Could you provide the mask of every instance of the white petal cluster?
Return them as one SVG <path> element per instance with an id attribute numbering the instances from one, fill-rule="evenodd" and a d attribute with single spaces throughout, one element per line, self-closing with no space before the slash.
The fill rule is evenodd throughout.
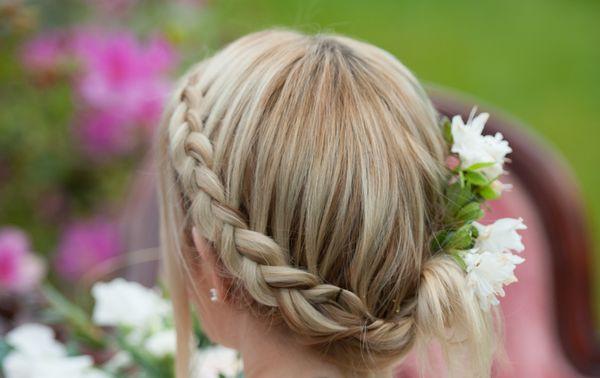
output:
<path id="1" fill-rule="evenodd" d="M 199 351 L 196 356 L 193 377 L 202 378 L 236 377 L 243 371 L 243 365 L 241 360 L 238 355 L 237 351 L 220 346 L 214 346 Z"/>
<path id="2" fill-rule="evenodd" d="M 476 164 L 485 163 L 490 163 L 490 166 L 482 167 L 479 171 L 491 180 L 496 178 L 504 173 L 503 166 L 506 157 L 512 150 L 500 132 L 493 136 L 489 135 L 482 135 L 485 124 L 489 117 L 489 113 L 482 113 L 468 120 L 466 125 L 460 115 L 454 116 L 452 120 L 451 129 L 453 140 L 452 152 L 458 154 L 461 162 L 461 168 L 466 169 Z"/>
<path id="3" fill-rule="evenodd" d="M 499 303 L 497 296 L 504 296 L 504 286 L 517 281 L 514 271 L 516 266 L 524 262 L 523 258 L 512 253 L 524 251 L 524 247 L 518 232 L 527 228 L 521 219 L 503 218 L 490 225 L 484 225 L 474 222 L 479 234 L 473 249 L 461 253 L 462 258 L 466 264 L 467 278 L 468 284 L 477 296 L 482 307 L 487 309 L 491 305 L 495 305 Z"/>
<path id="4" fill-rule="evenodd" d="M 92 289 L 92 294 L 95 300 L 95 304 L 92 318 L 95 324 L 102 326 L 108 326 L 119 327 L 125 330 L 128 342 L 133 345 L 143 345 L 149 353 L 157 357 L 162 357 L 175 354 L 176 346 L 175 332 L 172 326 L 172 315 L 170 303 L 155 290 L 145 287 L 137 282 L 127 281 L 121 278 L 117 278 L 107 283 L 100 282 L 95 284 Z"/>
<path id="5" fill-rule="evenodd" d="M 176 349 L 176 333 L 174 329 L 170 328 L 168 329 L 162 330 L 150 335 L 145 342 L 144 346 L 148 352 L 155 356 L 159 357 L 163 357 L 169 355 L 175 355 Z"/>
<path id="6" fill-rule="evenodd" d="M 89 356 L 69 356 L 64 345 L 55 340 L 53 331 L 47 326 L 35 323 L 29 323 L 18 327 L 6 334 L 6 341 L 13 349 L 5 358 L 3 363 L 4 377 L 9 378 L 61 378 L 65 377 L 80 378 L 108 378 L 107 374 L 93 368 L 93 359 Z"/>
<path id="7" fill-rule="evenodd" d="M 100 282 L 95 284 L 92 289 L 92 294 L 95 300 L 95 305 L 93 313 L 93 322 L 102 326 L 120 326 L 140 328 L 149 328 L 158 322 L 170 313 L 170 304 L 155 291 L 145 287 L 138 283 L 127 281 L 121 278 L 118 278 L 108 283 Z"/>

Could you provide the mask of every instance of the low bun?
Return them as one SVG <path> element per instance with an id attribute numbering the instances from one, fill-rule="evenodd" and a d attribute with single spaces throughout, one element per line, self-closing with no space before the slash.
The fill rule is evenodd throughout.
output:
<path id="1" fill-rule="evenodd" d="M 449 254 L 439 254 L 430 258 L 424 265 L 418 295 L 415 317 L 419 341 L 424 345 L 433 339 L 439 343 L 445 356 L 449 371 L 455 376 L 490 376 L 493 351 L 495 346 L 492 312 L 482 309 L 472 291 L 467 285 L 465 272 Z"/>

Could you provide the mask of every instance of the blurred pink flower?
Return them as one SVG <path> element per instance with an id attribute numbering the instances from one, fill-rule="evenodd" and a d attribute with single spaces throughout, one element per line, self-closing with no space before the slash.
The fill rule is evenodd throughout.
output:
<path id="1" fill-rule="evenodd" d="M 101 159 L 107 156 L 119 155 L 130 151 L 134 144 L 134 130 L 131 123 L 126 122 L 117 114 L 106 111 L 90 111 L 82 115 L 75 129 L 76 135 L 81 142 L 82 149 L 86 151 L 88 155 L 94 158 Z"/>
<path id="2" fill-rule="evenodd" d="M 116 257 L 122 251 L 119 230 L 115 224 L 103 218 L 96 218 L 89 220 L 79 221 L 72 224 L 66 228 L 61 238 L 57 252 L 55 263 L 58 272 L 67 280 L 76 281 L 99 264 L 109 259 Z"/>
<path id="3" fill-rule="evenodd" d="M 124 121 L 128 121 L 138 125 L 156 121 L 160 116 L 162 105 L 169 88 L 169 83 L 165 75 L 175 62 L 175 55 L 168 42 L 156 37 L 143 46 L 130 32 L 102 35 L 85 32 L 76 37 L 75 52 L 84 65 L 84 71 L 78 83 L 78 91 L 82 99 L 87 105 L 99 110 L 108 111 L 120 114 Z"/>
<path id="4" fill-rule="evenodd" d="M 125 31 L 107 34 L 97 32 L 81 31 L 73 38 L 73 50 L 83 66 L 83 71 L 77 82 L 77 92 L 88 114 L 84 118 L 96 126 L 92 128 L 98 132 L 80 134 L 85 145 L 93 147 L 87 150 L 96 153 L 124 153 L 133 144 L 121 142 L 116 136 L 120 134 L 122 139 L 129 139 L 131 132 L 138 130 L 149 135 L 158 122 L 162 112 L 163 104 L 170 87 L 167 74 L 174 66 L 177 59 L 174 50 L 165 40 L 156 37 L 143 44 L 130 33 Z M 109 130 L 104 133 L 100 132 L 101 125 L 105 125 Z M 115 135 L 114 138 L 94 137 L 99 135 Z M 102 119 L 93 121 L 94 116 Z"/>
<path id="5" fill-rule="evenodd" d="M 65 57 L 65 36 L 58 32 L 54 32 L 50 31 L 40 35 L 26 43 L 22 49 L 21 60 L 25 68 L 34 72 L 47 72 L 57 70 L 59 64 Z"/>
<path id="6" fill-rule="evenodd" d="M 81 29 L 68 31 L 55 31 L 40 35 L 26 44 L 22 54 L 22 62 L 25 68 L 33 72 L 52 75 L 60 71 L 60 67 L 67 62 L 76 62 L 79 69 L 68 71 L 74 74 L 74 88 L 81 105 L 75 126 L 75 133 L 87 153 L 93 157 L 107 157 L 130 152 L 140 137 L 150 137 L 161 116 L 163 104 L 170 87 L 169 72 L 176 65 L 178 58 L 174 49 L 165 39 L 155 36 L 146 41 L 141 41 L 129 31 L 123 30 L 117 32 L 100 29 Z"/>
<path id="7" fill-rule="evenodd" d="M 30 290 L 38 284 L 43 276 L 44 272 L 44 265 L 41 260 L 30 251 L 30 244 L 28 239 L 24 232 L 16 228 L 8 227 L 0 228 L 0 290 L 4 291 L 19 292 Z"/>

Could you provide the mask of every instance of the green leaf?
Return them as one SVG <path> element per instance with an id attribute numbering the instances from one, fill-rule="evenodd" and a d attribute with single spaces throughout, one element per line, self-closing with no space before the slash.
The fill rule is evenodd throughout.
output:
<path id="1" fill-rule="evenodd" d="M 471 202 L 464 206 L 457 212 L 456 217 L 457 221 L 462 221 L 460 222 L 465 223 L 477 220 L 484 216 L 484 212 L 481 208 L 481 205 L 477 202 Z"/>
<path id="2" fill-rule="evenodd" d="M 458 211 L 460 209 L 475 198 L 474 194 L 472 192 L 470 185 L 462 186 L 460 182 L 456 182 L 448 186 L 446 190 L 447 208 L 448 213 L 453 217 Z"/>
<path id="3" fill-rule="evenodd" d="M 467 267 L 467 265 L 463 258 L 461 257 L 460 252 L 461 251 L 454 251 L 451 253 L 450 254 L 458 264 L 459 265 L 460 265 L 462 269 L 466 271 Z"/>
<path id="4" fill-rule="evenodd" d="M 432 252 L 436 252 L 444 249 L 449 233 L 449 231 L 447 230 L 443 230 L 438 232 L 434 235 L 434 236 L 431 242 L 430 248 Z"/>
<path id="5" fill-rule="evenodd" d="M 67 299 L 58 291 L 50 285 L 45 285 L 42 289 L 43 294 L 53 309 L 57 313 L 73 326 L 76 335 L 82 339 L 86 344 L 95 348 L 102 348 L 106 346 L 106 342 L 103 331 L 92 323 L 89 316 L 79 307 Z"/>
<path id="6" fill-rule="evenodd" d="M 461 227 L 449 235 L 446 245 L 446 250 L 464 250 L 472 248 L 474 244 L 474 239 L 472 233 L 472 228 L 473 228 L 471 224 L 466 224 Z"/>
<path id="7" fill-rule="evenodd" d="M 466 171 L 464 174 L 465 180 L 472 184 L 476 186 L 485 186 L 489 185 L 489 180 L 482 174 L 478 172 L 472 171 Z"/>
<path id="8" fill-rule="evenodd" d="M 479 189 L 478 192 L 479 195 L 486 200 L 494 200 L 500 197 L 500 196 L 496 191 L 492 189 L 491 185 L 487 185 Z"/>
<path id="9" fill-rule="evenodd" d="M 477 228 L 473 225 L 471 223 L 471 234 L 474 240 L 478 240 L 477 239 L 479 236 L 479 232 Z"/>
<path id="10" fill-rule="evenodd" d="M 0 338 L 0 371 L 4 371 L 3 368 L 3 362 L 5 357 L 11 352 L 12 348 L 11 346 L 7 344 L 3 338 Z"/>
<path id="11" fill-rule="evenodd" d="M 483 162 L 479 163 L 476 163 L 464 169 L 466 171 L 475 171 L 480 169 L 489 167 L 494 165 L 496 163 L 494 162 Z"/>
<path id="12" fill-rule="evenodd" d="M 446 142 L 451 146 L 453 143 L 453 138 L 452 134 L 451 123 L 449 119 L 445 117 L 444 117 L 442 125 L 443 135 Z"/>

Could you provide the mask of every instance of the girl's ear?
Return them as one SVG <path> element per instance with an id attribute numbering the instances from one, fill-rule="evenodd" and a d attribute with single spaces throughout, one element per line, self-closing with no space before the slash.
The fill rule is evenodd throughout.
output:
<path id="1" fill-rule="evenodd" d="M 196 227 L 192 227 L 192 234 L 195 248 L 200 257 L 200 270 L 204 280 L 209 287 L 216 289 L 218 299 L 223 300 L 225 293 L 225 283 L 222 277 L 218 274 L 217 257 L 214 250 L 204 237 L 197 231 Z"/>

